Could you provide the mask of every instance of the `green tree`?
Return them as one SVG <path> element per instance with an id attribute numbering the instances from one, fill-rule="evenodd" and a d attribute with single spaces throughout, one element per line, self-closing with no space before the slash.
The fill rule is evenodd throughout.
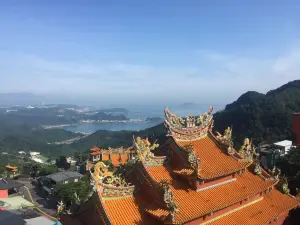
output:
<path id="1" fill-rule="evenodd" d="M 58 184 L 54 187 L 54 191 L 55 195 L 61 199 L 68 206 L 72 205 L 73 204 L 82 204 L 88 195 L 93 189 L 94 188 L 90 185 L 90 181 L 89 178 L 85 176 L 77 182 L 73 182 L 66 184 Z"/>
<path id="2" fill-rule="evenodd" d="M 39 174 L 40 176 L 44 176 L 55 173 L 57 172 L 57 168 L 56 165 L 47 165 L 49 166 L 45 166 L 41 168 Z"/>

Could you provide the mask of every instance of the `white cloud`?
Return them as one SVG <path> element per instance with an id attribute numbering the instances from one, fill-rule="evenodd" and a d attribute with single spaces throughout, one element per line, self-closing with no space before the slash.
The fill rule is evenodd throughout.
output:
<path id="1" fill-rule="evenodd" d="M 108 63 L 98 62 L 81 62 L 73 61 L 69 62 L 49 60 L 38 56 L 27 54 L 8 54 L 0 52 L 1 83 L 0 84 L 1 92 L 24 91 L 39 93 L 53 93 L 77 96 L 111 97 L 112 102 L 124 98 L 139 101 L 145 99 L 162 102 L 167 101 L 191 101 L 207 103 L 211 101 L 214 103 L 227 102 L 234 100 L 245 91 L 252 90 L 264 92 L 277 87 L 291 80 L 299 79 L 300 63 L 300 48 L 294 48 L 283 56 L 270 58 L 256 58 L 220 53 L 216 51 L 197 51 L 196 57 L 200 62 L 192 67 L 180 67 L 176 65 L 169 67 L 155 67 L 151 65 L 138 65 L 117 61 Z"/>

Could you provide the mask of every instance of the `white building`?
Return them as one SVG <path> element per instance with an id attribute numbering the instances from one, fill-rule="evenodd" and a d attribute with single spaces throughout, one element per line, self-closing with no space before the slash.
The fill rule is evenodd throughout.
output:
<path id="1" fill-rule="evenodd" d="M 78 161 L 75 160 L 71 157 L 66 157 L 66 158 L 67 163 L 71 163 L 69 164 L 73 165 Z"/>
<path id="2" fill-rule="evenodd" d="M 277 142 L 273 144 L 275 147 L 275 149 L 279 151 L 281 156 L 286 155 L 292 147 L 295 147 L 292 145 L 292 141 L 288 140 L 282 140 L 284 141 Z"/>
<path id="3" fill-rule="evenodd" d="M 30 156 L 33 156 L 40 155 L 40 152 L 29 152 Z"/>

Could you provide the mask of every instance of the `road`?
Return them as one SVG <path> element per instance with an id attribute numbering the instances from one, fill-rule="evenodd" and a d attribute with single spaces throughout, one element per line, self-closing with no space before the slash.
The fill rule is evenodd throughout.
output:
<path id="1" fill-rule="evenodd" d="M 31 184 L 31 181 L 27 178 L 20 178 L 19 177 L 18 182 L 24 184 L 26 187 L 22 187 L 19 189 L 25 199 L 31 202 L 33 201 L 38 204 L 40 209 L 47 214 L 51 216 L 55 217 L 57 211 L 56 210 L 53 205 L 53 203 L 50 205 L 48 201 L 46 201 L 43 197 L 39 196 L 37 192 L 35 187 Z M 29 189 L 31 196 L 31 198 L 28 192 Z M 26 189 L 27 186 L 28 190 Z M 32 200 L 31 199 L 32 196 Z"/>

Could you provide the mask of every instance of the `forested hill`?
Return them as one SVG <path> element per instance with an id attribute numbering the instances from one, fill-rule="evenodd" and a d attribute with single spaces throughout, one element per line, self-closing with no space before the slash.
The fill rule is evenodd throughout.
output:
<path id="1" fill-rule="evenodd" d="M 229 126 L 233 126 L 233 135 L 237 143 L 241 143 L 244 138 L 248 137 L 252 138 L 255 143 L 259 143 L 263 141 L 273 142 L 282 140 L 287 138 L 291 139 L 292 135 L 291 131 L 292 115 L 295 112 L 300 112 L 300 80 L 295 80 L 265 94 L 257 93 L 259 92 L 250 91 L 242 95 L 234 102 L 226 106 L 224 110 L 217 112 L 214 117 L 215 123 L 215 130 L 222 131 Z"/>

